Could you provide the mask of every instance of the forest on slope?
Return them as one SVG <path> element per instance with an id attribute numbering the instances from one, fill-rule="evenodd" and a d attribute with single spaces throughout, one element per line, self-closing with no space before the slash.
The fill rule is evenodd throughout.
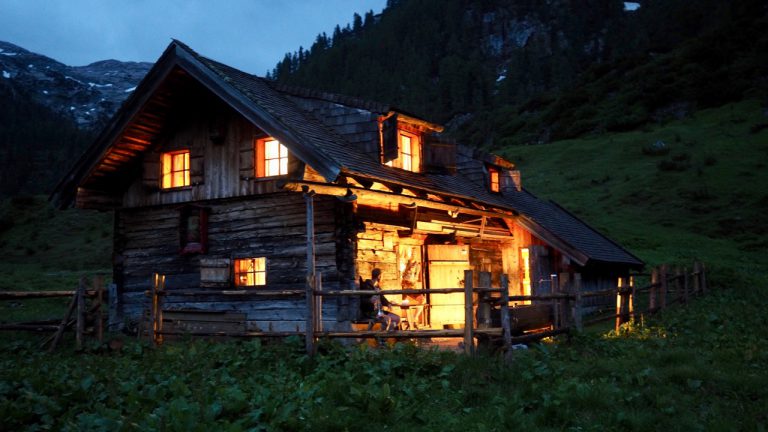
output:
<path id="1" fill-rule="evenodd" d="M 353 15 L 352 24 L 335 28 L 331 36 L 321 32 L 311 47 L 287 54 L 267 76 L 281 82 L 387 102 L 431 120 L 447 124 L 449 133 L 468 144 L 496 149 L 504 145 L 541 143 L 610 131 L 628 131 L 648 123 L 683 117 L 692 112 L 748 98 L 767 97 L 768 41 L 765 3 L 753 0 L 734 2 L 723 0 L 647 0 L 635 11 L 624 10 L 624 2 L 612 0 L 571 1 L 431 0 L 390 0 L 382 14 Z"/>

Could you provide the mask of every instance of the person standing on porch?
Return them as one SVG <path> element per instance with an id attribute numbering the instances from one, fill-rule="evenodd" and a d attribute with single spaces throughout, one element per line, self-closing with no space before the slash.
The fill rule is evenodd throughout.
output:
<path id="1" fill-rule="evenodd" d="M 367 301 L 363 299 L 362 306 L 363 310 L 368 316 L 376 321 L 385 323 L 386 327 L 386 331 L 391 331 L 399 328 L 400 316 L 388 310 L 384 310 L 383 306 L 391 309 L 392 305 L 381 293 L 370 297 Z M 371 275 L 371 279 L 365 280 L 361 285 L 361 290 L 381 291 L 380 285 L 381 271 L 379 268 L 374 268 Z"/>

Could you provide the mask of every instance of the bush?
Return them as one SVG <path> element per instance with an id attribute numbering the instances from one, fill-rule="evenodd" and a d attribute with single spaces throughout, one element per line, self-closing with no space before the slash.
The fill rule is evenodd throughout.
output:
<path id="1" fill-rule="evenodd" d="M 665 155 L 670 152 L 670 146 L 665 142 L 661 140 L 657 140 L 656 142 L 652 143 L 648 143 L 644 145 L 641 150 L 644 155 L 654 156 Z"/>

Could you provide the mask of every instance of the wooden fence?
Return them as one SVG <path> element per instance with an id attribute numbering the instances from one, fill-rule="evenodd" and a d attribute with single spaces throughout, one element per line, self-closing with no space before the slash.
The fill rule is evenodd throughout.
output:
<path id="1" fill-rule="evenodd" d="M 101 344 L 104 333 L 104 322 L 102 310 L 105 295 L 104 290 L 104 277 L 99 275 L 92 277 L 90 290 L 89 281 L 86 277 L 80 277 L 77 289 L 73 290 L 41 291 L 0 291 L 0 300 L 8 301 L 51 298 L 72 297 L 64 317 L 60 320 L 44 320 L 17 322 L 6 322 L 0 323 L 0 331 L 13 331 L 54 332 L 42 342 L 42 346 L 49 345 L 49 351 L 54 351 L 62 339 L 64 332 L 74 326 L 76 345 L 77 349 L 82 349 L 86 334 L 92 334 Z M 90 299 L 90 305 L 86 301 Z"/>
<path id="2" fill-rule="evenodd" d="M 673 303 L 687 303 L 692 296 L 705 293 L 708 289 L 705 268 L 702 263 L 694 262 L 693 271 L 663 265 L 652 270 L 649 284 L 638 288 L 635 283 L 640 274 L 618 279 L 616 288 L 598 291 L 582 291 L 580 274 L 561 274 L 558 278 L 559 283 L 553 293 L 544 295 L 510 296 L 507 276 L 502 274 L 500 287 L 490 287 L 490 273 L 480 272 L 478 288 L 473 286 L 474 272 L 465 270 L 465 285 L 461 288 L 419 289 L 404 289 L 373 291 L 359 290 L 323 290 L 321 275 L 309 279 L 304 290 L 263 291 L 255 290 L 164 290 L 164 276 L 154 275 L 152 291 L 146 292 L 151 299 L 148 335 L 156 343 L 162 343 L 164 335 L 180 335 L 234 337 L 271 337 L 304 336 L 308 353 L 314 353 L 317 340 L 321 338 L 396 338 L 409 339 L 446 337 L 463 338 L 465 353 L 475 353 L 477 337 L 498 341 L 506 352 L 510 352 L 511 346 L 518 343 L 526 343 L 562 334 L 581 331 L 583 327 L 608 320 L 615 320 L 616 329 L 641 314 L 652 314 L 663 310 Z M 415 330 L 392 332 L 370 330 L 362 331 L 323 331 L 322 326 L 322 299 L 328 297 L 369 297 L 375 295 L 429 294 L 434 295 L 464 292 L 464 329 Z M 185 331 L 164 329 L 163 297 L 170 296 L 212 296 L 306 298 L 306 323 L 304 331 L 244 331 L 219 331 L 215 330 Z M 511 307 L 510 302 L 533 302 L 539 305 L 549 305 L 550 322 L 546 330 L 513 335 L 513 330 L 526 330 L 520 323 L 522 307 Z M 601 314 L 586 310 L 583 306 L 585 299 L 596 297 L 615 298 L 615 308 Z M 499 325 L 495 327 L 475 317 L 488 308 L 500 314 Z M 639 309 L 638 296 L 647 294 L 647 307 Z"/>

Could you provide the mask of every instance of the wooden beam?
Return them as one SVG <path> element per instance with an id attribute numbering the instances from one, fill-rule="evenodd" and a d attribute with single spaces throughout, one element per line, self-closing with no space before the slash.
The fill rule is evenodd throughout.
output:
<path id="1" fill-rule="evenodd" d="M 448 211 L 456 211 L 458 205 L 452 204 L 440 203 L 421 198 L 405 196 L 373 190 L 330 184 L 307 182 L 295 182 L 291 181 L 284 184 L 282 189 L 301 193 L 303 185 L 313 189 L 317 194 L 335 196 L 345 196 L 349 190 L 358 197 L 358 203 L 365 204 L 365 201 L 384 202 L 395 204 L 415 205 L 419 206 Z M 462 213 L 479 216 L 498 217 L 517 218 L 511 210 L 503 213 L 495 212 L 487 210 L 479 210 L 468 207 L 462 207 L 458 209 Z"/>

